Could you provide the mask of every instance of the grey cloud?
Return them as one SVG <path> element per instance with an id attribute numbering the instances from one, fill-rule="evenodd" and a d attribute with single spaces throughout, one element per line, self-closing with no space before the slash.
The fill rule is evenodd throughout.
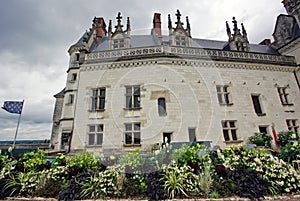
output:
<path id="1" fill-rule="evenodd" d="M 184 19 L 188 15 L 191 25 L 193 37 L 222 40 L 226 40 L 225 21 L 230 21 L 232 16 L 236 16 L 239 22 L 244 22 L 251 42 L 258 42 L 267 37 L 271 38 L 276 18 L 279 13 L 285 13 L 279 1 L 274 4 L 274 0 L 255 0 L 251 1 L 245 0 L 218 0 L 214 1 L 208 0 L 193 0 L 189 1 L 181 0 L 175 0 L 171 2 L 158 0 L 117 0 L 113 1 L 105 0 L 62 0 L 2 0 L 0 10 L 0 25 L 1 29 L 0 46 L 0 105 L 6 100 L 20 100 L 25 99 L 25 103 L 20 128 L 20 138 L 50 138 L 54 100 L 53 96 L 64 87 L 66 79 L 66 71 L 68 67 L 68 48 L 78 40 L 85 31 L 91 27 L 94 16 L 103 17 L 108 25 L 110 18 L 115 25 L 117 12 L 122 12 L 124 25 L 127 17 L 131 17 L 132 33 L 141 34 L 149 34 L 152 24 L 153 13 L 158 12 L 162 14 L 162 25 L 164 33 L 168 34 L 167 25 L 167 15 L 171 14 L 173 24 L 176 20 L 175 13 L 179 8 Z M 18 115 L 14 115 L 0 110 L 0 140 L 5 139 L 14 132 Z"/>

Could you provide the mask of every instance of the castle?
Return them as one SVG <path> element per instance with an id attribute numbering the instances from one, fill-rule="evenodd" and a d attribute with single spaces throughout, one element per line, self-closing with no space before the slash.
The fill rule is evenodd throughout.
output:
<path id="1" fill-rule="evenodd" d="M 154 13 L 152 29 L 150 35 L 131 35 L 132 22 L 129 17 L 125 20 L 119 12 L 115 21 L 110 20 L 107 26 L 103 17 L 95 17 L 89 30 L 68 50 L 70 57 L 66 86 L 61 92 L 55 95 L 56 101 L 53 119 L 53 128 L 51 138 L 51 146 L 53 150 L 78 151 L 88 151 L 106 153 L 116 153 L 137 150 L 150 150 L 164 143 L 200 142 L 223 147 L 236 144 L 246 144 L 248 137 L 258 132 L 274 134 L 288 129 L 298 133 L 300 112 L 299 74 L 300 52 L 299 10 L 300 0 L 283 0 L 288 14 L 278 16 L 273 36 L 275 41 L 265 40 L 259 44 L 251 44 L 248 39 L 246 28 L 233 17 L 232 22 L 226 22 L 224 28 L 228 37 L 227 41 L 201 39 L 193 36 L 188 17 L 183 17 L 178 9 L 174 15 L 167 15 L 169 35 L 162 35 L 160 13 Z"/>

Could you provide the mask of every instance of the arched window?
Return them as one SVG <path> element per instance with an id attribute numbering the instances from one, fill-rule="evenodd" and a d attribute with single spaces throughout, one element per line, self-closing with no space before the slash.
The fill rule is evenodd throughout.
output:
<path id="1" fill-rule="evenodd" d="M 161 98 L 163 97 L 159 98 L 158 99 L 158 112 L 159 116 L 165 116 L 167 115 L 166 110 L 166 103 L 165 98 Z"/>

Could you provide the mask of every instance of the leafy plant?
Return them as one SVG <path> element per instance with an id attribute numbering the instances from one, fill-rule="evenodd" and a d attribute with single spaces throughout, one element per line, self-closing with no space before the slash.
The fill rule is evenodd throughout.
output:
<path id="1" fill-rule="evenodd" d="M 272 136 L 266 133 L 255 133 L 254 135 L 249 137 L 248 139 L 252 144 L 256 144 L 258 146 L 264 146 L 270 148 L 271 148 L 271 142 L 273 138 L 272 137 Z"/>
<path id="2" fill-rule="evenodd" d="M 224 150 L 221 154 L 224 161 L 223 165 L 231 170 L 240 169 L 253 170 L 259 173 L 265 179 L 270 183 L 270 187 L 274 193 L 288 193 L 297 191 L 299 189 L 300 181 L 300 177 L 297 173 L 293 166 L 276 157 L 275 157 L 270 154 L 265 150 L 259 149 L 248 149 L 244 146 L 239 146 L 235 147 L 231 147 Z M 274 192 L 274 190 L 278 190 L 278 192 Z"/>
<path id="3" fill-rule="evenodd" d="M 87 197 L 92 199 L 105 198 L 111 195 L 114 195 L 116 187 L 116 182 L 119 175 L 119 173 L 113 169 L 109 168 L 108 169 L 102 172 L 97 172 L 93 175 L 89 177 L 85 180 L 80 183 L 81 184 L 83 188 L 81 192 L 83 197 Z"/>
<path id="4" fill-rule="evenodd" d="M 165 199 L 165 193 L 163 185 L 164 185 L 163 180 L 163 173 L 159 172 L 160 171 L 156 171 L 148 174 L 147 175 L 145 179 L 147 186 L 147 195 L 150 199 L 151 200 L 161 200 Z"/>
<path id="5" fill-rule="evenodd" d="M 266 181 L 268 180 L 263 179 L 261 175 L 260 175 L 255 171 L 253 170 L 237 169 L 235 170 L 230 172 L 229 175 L 236 185 L 235 192 L 235 194 L 241 197 L 245 197 L 250 199 L 252 200 L 261 198 L 268 194 L 268 188 L 270 184 Z"/>
<path id="6" fill-rule="evenodd" d="M 45 157 L 45 152 L 42 150 L 37 150 L 35 153 L 34 151 L 25 153 L 19 160 L 23 163 L 24 167 L 24 171 L 26 172 L 35 171 L 43 170 L 45 167 L 45 163 L 46 165 L 47 161 Z"/>
<path id="7" fill-rule="evenodd" d="M 196 186 L 198 186 L 201 192 L 203 192 L 206 197 L 208 196 L 211 190 L 212 184 L 213 184 L 213 180 L 211 172 L 211 168 L 210 164 L 205 164 L 205 165 L 202 172 L 197 175 L 196 176 L 195 183 L 196 181 Z"/>
<path id="8" fill-rule="evenodd" d="M 285 145 L 285 146 L 281 148 L 279 157 L 286 162 L 293 164 L 294 162 L 295 161 L 299 159 L 300 155 L 300 144 L 294 145 L 289 143 Z M 297 168 L 299 168 L 298 166 Z"/>
<path id="9" fill-rule="evenodd" d="M 282 147 L 286 146 L 286 145 L 291 143 L 296 140 L 296 134 L 293 133 L 295 132 L 289 131 L 281 131 L 283 132 L 279 132 L 277 136 L 277 143 Z"/>
<path id="10" fill-rule="evenodd" d="M 5 189 L 10 189 L 11 193 L 10 197 L 11 196 L 28 195 L 32 195 L 36 188 L 38 183 L 37 180 L 38 180 L 37 175 L 35 172 L 28 172 L 26 173 L 20 172 L 16 174 L 17 175 L 11 174 L 4 188 Z"/>
<path id="11" fill-rule="evenodd" d="M 188 193 L 193 189 L 192 185 L 193 175 L 190 168 L 186 165 L 179 167 L 174 163 L 173 163 L 169 165 L 168 165 L 165 170 L 165 174 L 163 178 L 164 184 L 164 189 L 167 193 L 169 198 L 173 199 L 177 196 L 182 195 L 188 197 Z"/>

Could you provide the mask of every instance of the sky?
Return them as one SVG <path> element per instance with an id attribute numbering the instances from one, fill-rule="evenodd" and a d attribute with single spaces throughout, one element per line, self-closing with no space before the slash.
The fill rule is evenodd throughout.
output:
<path id="1" fill-rule="evenodd" d="M 42 0 L 1 0 L 0 15 L 0 101 L 1 107 L 6 100 L 20 101 L 25 100 L 20 123 L 17 139 L 50 139 L 52 127 L 52 119 L 55 102 L 53 95 L 61 91 L 65 87 L 69 58 L 67 50 L 73 44 L 77 42 L 84 32 L 90 28 L 94 17 L 103 17 L 107 25 L 111 18 L 114 24 L 117 13 L 121 11 L 123 18 L 130 17 L 132 34 L 150 34 L 154 13 L 161 13 L 163 34 L 168 34 L 167 17 L 170 13 L 173 23 L 176 18 L 175 13 L 178 8 L 181 12 L 183 19 L 188 16 L 190 21 L 192 37 L 197 38 L 220 40 L 227 41 L 225 24 L 227 20 L 232 28 L 232 17 L 235 16 L 239 24 L 244 23 L 250 43 L 258 43 L 267 38 L 272 40 L 276 19 L 279 14 L 287 14 L 280 0 L 175 0 L 170 1 L 162 0 Z M 13 140 L 18 120 L 18 115 L 9 113 L 0 109 L 0 140 Z"/>

